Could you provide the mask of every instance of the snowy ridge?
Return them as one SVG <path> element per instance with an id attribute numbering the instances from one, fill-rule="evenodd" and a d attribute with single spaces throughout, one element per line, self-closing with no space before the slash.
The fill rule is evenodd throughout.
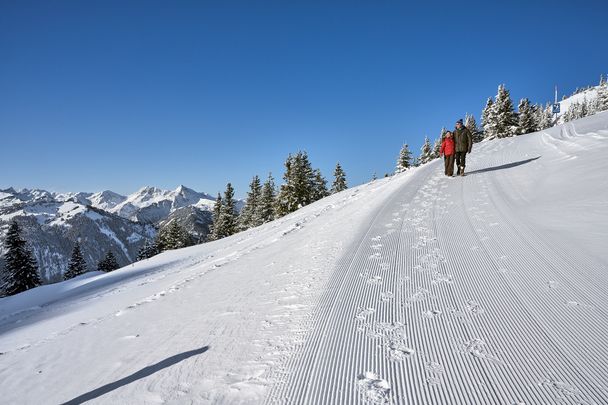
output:
<path id="1" fill-rule="evenodd" d="M 92 399 L 94 403 L 165 403 L 380 404 L 608 404 L 608 349 L 603 338 L 608 326 L 607 304 L 608 254 L 605 250 L 608 191 L 605 156 L 608 151 L 608 112 L 532 134 L 476 144 L 468 159 L 466 178 L 445 178 L 440 161 L 336 194 L 271 223 L 222 240 L 164 254 L 108 274 L 48 286 L 0 300 L 0 349 L 2 361 L 0 394 L 7 403 L 61 403 L 76 398 Z M 120 384 L 125 378 L 152 369 L 152 374 Z M 182 360 L 163 367 L 163 361 L 182 354 Z M 49 393 L 48 386 L 63 387 Z"/>

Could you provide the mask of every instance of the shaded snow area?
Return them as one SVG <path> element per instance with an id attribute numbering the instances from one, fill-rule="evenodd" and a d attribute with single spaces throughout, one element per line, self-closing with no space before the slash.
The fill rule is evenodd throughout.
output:
<path id="1" fill-rule="evenodd" d="M 608 348 L 605 337 L 608 326 L 608 253 L 605 248 L 608 225 L 608 112 L 537 133 L 476 144 L 468 158 L 467 177 L 444 178 L 440 161 L 331 196 L 279 220 L 220 241 L 166 253 L 108 274 L 94 275 L 40 288 L 0 301 L 0 397 L 3 403 L 198 404 L 598 404 L 608 404 Z"/>

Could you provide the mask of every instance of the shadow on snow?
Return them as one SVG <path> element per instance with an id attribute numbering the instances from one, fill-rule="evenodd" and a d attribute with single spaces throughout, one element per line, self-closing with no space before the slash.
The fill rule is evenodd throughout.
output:
<path id="1" fill-rule="evenodd" d="M 205 352 L 209 349 L 209 346 L 205 346 L 197 349 L 181 353 L 165 359 L 155 364 L 146 367 L 126 377 L 90 391 L 64 403 L 61 405 L 73 405 L 83 403 L 99 397 L 112 391 L 155 373 L 161 370 L 169 367 L 193 356 L 201 354 Z"/>
<path id="2" fill-rule="evenodd" d="M 490 167 L 476 170 L 466 173 L 468 175 L 479 173 L 487 172 L 506 169 L 522 165 L 536 160 L 540 158 L 542 156 L 538 156 L 533 158 L 532 158 L 510 163 L 497 166 Z"/>

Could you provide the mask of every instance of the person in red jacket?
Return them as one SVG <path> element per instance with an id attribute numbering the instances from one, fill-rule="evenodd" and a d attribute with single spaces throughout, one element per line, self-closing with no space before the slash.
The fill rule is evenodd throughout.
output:
<path id="1" fill-rule="evenodd" d="M 447 131 L 441 145 L 440 150 L 440 156 L 444 156 L 445 170 L 445 175 L 452 177 L 454 170 L 455 150 L 455 146 L 452 131 Z"/>

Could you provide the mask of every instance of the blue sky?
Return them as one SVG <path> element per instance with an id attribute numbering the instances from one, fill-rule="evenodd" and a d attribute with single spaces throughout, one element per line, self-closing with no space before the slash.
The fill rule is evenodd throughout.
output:
<path id="1" fill-rule="evenodd" d="M 515 100 L 526 96 L 536 103 L 551 100 L 555 83 L 568 95 L 577 87 L 598 83 L 600 73 L 608 73 L 608 53 L 606 49 L 608 9 L 603 1 L 422 2 L 417 5 L 394 1 L 189 1 L 0 1 L 0 187 L 36 187 L 59 191 L 94 191 L 108 189 L 127 194 L 147 184 L 171 189 L 183 184 L 211 194 L 223 189 L 228 181 L 235 185 L 238 196 L 243 196 L 252 175 L 272 172 L 279 182 L 287 153 L 307 150 L 312 161 L 329 179 L 337 160 L 345 167 L 350 185 L 359 184 L 393 169 L 400 146 L 406 140 L 417 153 L 426 134 L 435 139 L 443 125 L 449 127 L 468 110 L 478 118 L 487 97 L 494 95 L 498 84 L 505 82 Z"/>

